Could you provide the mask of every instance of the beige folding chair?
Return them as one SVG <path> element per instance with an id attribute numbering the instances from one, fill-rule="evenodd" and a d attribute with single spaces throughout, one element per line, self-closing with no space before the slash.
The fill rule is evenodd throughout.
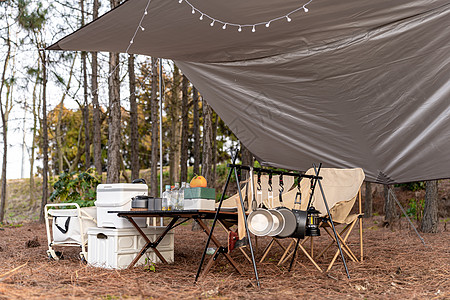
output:
<path id="1" fill-rule="evenodd" d="M 337 233 L 340 242 L 344 253 L 353 261 L 362 261 L 363 256 L 361 196 L 360 189 L 365 176 L 363 170 L 359 168 L 353 169 L 344 169 L 322 168 L 319 175 L 323 177 L 321 181 L 333 221 L 335 225 L 344 225 L 343 229 Z M 331 224 L 327 215 L 326 209 L 320 189 L 316 187 L 312 200 L 312 205 L 319 211 L 321 216 L 324 218 L 320 226 L 333 240 L 314 258 L 314 245 L 312 237 L 308 237 L 299 244 L 301 250 L 306 254 L 303 246 L 309 239 L 311 244 L 309 255 L 307 255 L 317 268 L 320 270 L 315 260 L 323 256 L 326 251 L 332 247 L 336 243 L 333 232 L 330 230 Z M 355 255 L 347 242 L 349 236 L 358 220 L 360 229 L 360 260 Z M 306 210 L 311 193 L 309 180 L 302 180 L 301 185 L 301 191 L 303 196 L 301 209 Z M 291 241 L 291 243 L 280 260 L 279 265 L 287 261 L 292 255 L 293 251 L 289 252 L 295 241 Z M 357 196 L 359 200 L 359 212 L 355 214 L 349 215 L 356 201 Z M 328 266 L 327 271 L 331 269 L 339 253 L 338 249 Z M 286 206 L 293 204 L 292 199 L 285 199 Z M 315 171 L 311 169 L 306 172 L 307 175 L 315 175 Z"/>
<path id="2" fill-rule="evenodd" d="M 250 179 L 250 178 L 240 183 L 244 183 L 241 192 L 242 197 L 246 198 L 248 202 L 248 208 L 246 212 L 249 213 L 253 210 L 252 200 L 255 199 L 257 208 L 262 204 L 268 208 L 273 208 L 279 206 L 278 193 L 280 189 L 280 180 L 279 175 L 274 175 L 272 178 L 272 193 L 269 192 L 269 175 L 261 175 L 261 181 L 258 185 L 258 177 L 256 173 L 253 176 L 253 186 Z M 244 221 L 238 192 L 236 194 L 223 201 L 222 207 L 227 209 L 236 208 L 238 213 L 238 230 L 239 240 L 240 240 L 246 237 Z M 283 181 L 285 187 L 291 187 L 294 182 L 294 178 L 290 176 L 284 176 Z M 257 238 L 255 235 L 255 240 L 256 244 L 255 249 L 255 253 L 257 250 Z M 277 241 L 276 242 L 285 250 L 285 247 Z M 266 250 L 269 246 L 269 252 L 272 245 L 267 245 Z M 219 206 L 217 202 L 215 206 Z M 242 251 L 244 249 L 238 248 Z M 248 256 L 244 252 L 244 255 Z M 261 192 L 257 191 L 260 189 Z M 264 256 L 261 261 L 265 258 Z"/>

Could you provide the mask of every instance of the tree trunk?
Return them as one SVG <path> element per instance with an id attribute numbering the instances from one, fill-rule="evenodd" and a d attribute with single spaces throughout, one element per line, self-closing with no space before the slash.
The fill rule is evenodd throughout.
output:
<path id="1" fill-rule="evenodd" d="M 438 233 L 438 180 L 433 180 L 431 181 L 426 181 L 426 187 L 425 204 L 423 216 L 422 221 L 420 228 L 421 231 L 427 233 Z"/>
<path id="2" fill-rule="evenodd" d="M 182 78 L 182 105 L 181 109 L 182 119 L 181 144 L 180 172 L 180 182 L 187 182 L 188 170 L 188 148 L 189 124 L 189 120 L 188 115 L 189 117 L 188 93 L 188 87 L 189 83 L 187 77 L 183 75 Z"/>
<path id="3" fill-rule="evenodd" d="M 64 107 L 64 101 L 67 94 L 70 88 L 71 81 L 73 74 L 73 70 L 77 56 L 75 53 L 75 57 L 73 59 L 69 75 L 69 78 L 65 87 L 65 92 L 64 92 L 59 105 L 57 118 L 56 131 L 56 140 L 58 163 L 58 170 L 59 174 L 64 172 L 63 165 L 64 160 L 63 157 L 64 156 L 63 151 L 62 141 L 61 126 L 62 115 Z"/>
<path id="4" fill-rule="evenodd" d="M 180 146 L 181 146 L 180 142 L 181 126 L 179 118 L 180 116 L 180 108 L 179 89 L 181 77 L 178 67 L 174 64 L 173 80 L 173 84 L 171 96 L 168 100 L 169 100 L 168 110 L 169 112 L 169 119 L 171 123 L 170 136 L 170 150 L 169 154 L 170 174 L 170 182 L 172 183 L 179 182 L 179 178 Z"/>
<path id="5" fill-rule="evenodd" d="M 204 99 L 202 104 L 203 108 L 203 135 L 202 168 L 202 176 L 205 177 L 208 182 L 211 182 L 212 178 L 212 130 L 212 109 Z"/>
<path id="6" fill-rule="evenodd" d="M 120 167 L 120 133 L 121 121 L 120 100 L 119 55 L 118 53 L 110 53 L 109 74 L 113 74 L 109 78 L 109 99 L 110 115 L 109 117 L 108 150 L 107 176 L 106 183 L 119 183 Z M 110 0 L 111 6 L 113 8 L 120 4 L 118 0 Z"/>
<path id="7" fill-rule="evenodd" d="M 367 218 L 372 217 L 373 207 L 372 187 L 371 183 L 369 182 L 365 182 L 365 189 L 364 208 L 364 217 Z"/>
<path id="8" fill-rule="evenodd" d="M 43 186 L 41 203 L 39 219 L 39 222 L 42 223 L 44 222 L 44 210 L 47 203 L 48 191 L 48 139 L 47 122 L 46 99 L 47 72 L 46 67 L 46 53 L 42 50 L 43 76 L 43 83 L 42 106 L 42 135 L 43 135 L 42 139 L 43 159 Z"/>
<path id="9" fill-rule="evenodd" d="M 8 147 L 7 140 L 7 122 L 6 115 L 7 107 L 3 108 L 5 107 L 8 101 L 7 96 L 4 102 L 1 98 L 4 86 L 5 86 L 6 73 L 11 55 L 11 42 L 9 38 L 10 34 L 9 27 L 8 23 L 7 29 L 7 33 L 6 42 L 8 47 L 6 57 L 3 63 L 3 68 L 0 85 L 0 109 L 2 122 L 3 144 L 3 155 L 2 166 L 1 189 L 0 212 L 0 223 L 4 221 L 4 217 L 6 205 L 6 177 L 7 155 L 7 151 Z"/>
<path id="10" fill-rule="evenodd" d="M 254 157 L 252 153 L 241 143 L 241 154 L 242 164 L 246 166 L 253 166 L 254 164 Z M 245 173 L 245 177 L 243 177 L 243 180 L 247 179 L 248 174 L 249 172 L 245 171 L 247 172 L 243 172 L 243 176 Z"/>
<path id="11" fill-rule="evenodd" d="M 29 192 L 29 198 L 30 196 L 29 203 L 30 207 L 34 210 L 37 206 L 35 199 L 35 191 L 34 170 L 35 154 L 37 135 L 37 125 L 38 119 L 37 106 L 37 102 L 41 102 L 37 100 L 36 90 L 39 82 L 40 66 L 38 66 L 38 70 L 37 72 L 32 94 L 32 106 L 33 120 L 32 137 L 32 141 L 30 149 L 30 160 L 29 158 L 30 166 Z"/>
<path id="12" fill-rule="evenodd" d="M 395 201 L 389 192 L 389 185 L 384 185 L 385 208 L 385 226 L 390 227 L 392 227 L 396 222 L 398 218 L 398 215 Z"/>
<path id="13" fill-rule="evenodd" d="M 91 89 L 92 93 L 93 115 L 93 147 L 94 165 L 98 174 L 100 179 L 102 178 L 102 167 L 101 144 L 101 130 L 100 111 L 100 107 L 98 97 L 98 61 L 97 52 L 92 52 L 92 68 Z M 93 5 L 93 19 L 95 20 L 98 16 L 99 3 L 98 0 L 94 0 Z"/>
<path id="14" fill-rule="evenodd" d="M 107 175 L 107 183 L 119 183 L 120 157 L 120 122 L 121 118 L 120 105 L 120 89 L 119 66 L 119 53 L 110 53 L 110 74 L 113 73 L 109 78 L 109 101 L 110 113 L 108 121 L 109 125 L 108 140 L 108 152 Z"/>
<path id="15" fill-rule="evenodd" d="M 139 150 L 138 127 L 138 111 L 136 99 L 136 81 L 134 67 L 134 55 L 129 55 L 128 60 L 129 78 L 130 100 L 130 137 L 131 149 L 130 153 L 131 159 L 131 179 L 133 180 L 139 178 L 139 168 L 140 170 L 139 161 Z"/>
<path id="16" fill-rule="evenodd" d="M 150 102 L 151 120 L 152 124 L 151 129 L 152 136 L 151 137 L 152 141 L 151 148 L 151 158 L 150 181 L 150 196 L 154 197 L 158 197 L 158 189 L 157 172 L 159 148 L 158 145 L 159 140 L 158 136 L 159 130 L 159 125 L 158 110 L 159 106 L 157 96 L 157 82 L 158 78 L 157 65 L 158 59 L 152 57 L 151 62 L 151 97 Z"/>
<path id="17" fill-rule="evenodd" d="M 201 145 L 200 138 L 200 128 L 199 105 L 199 100 L 197 88 L 193 87 L 193 125 L 194 145 L 193 143 L 194 160 L 193 173 L 197 175 L 201 174 L 200 173 L 199 164 L 200 166 L 200 149 Z"/>

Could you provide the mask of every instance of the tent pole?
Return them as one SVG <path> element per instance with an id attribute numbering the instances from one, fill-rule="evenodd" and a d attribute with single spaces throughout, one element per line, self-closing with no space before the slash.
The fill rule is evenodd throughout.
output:
<path id="1" fill-rule="evenodd" d="M 402 212 L 407 219 L 414 230 L 424 245 L 428 247 L 424 240 L 419 233 L 416 228 L 411 221 L 406 212 L 400 203 L 393 191 L 391 187 L 389 187 L 388 190 L 389 191 L 388 196 L 390 193 L 400 208 Z"/>
<path id="2" fill-rule="evenodd" d="M 225 195 L 228 185 L 230 181 L 233 170 L 233 168 L 230 168 L 228 173 L 227 178 L 221 197 L 219 204 L 217 208 L 216 212 L 210 231 L 202 256 L 197 272 L 194 282 L 197 282 L 198 279 L 205 259 L 206 253 L 214 231 L 215 226 L 217 222 L 220 211 Z M 236 160 L 238 152 L 237 148 L 232 158 L 232 164 L 234 164 Z"/>
<path id="3" fill-rule="evenodd" d="M 350 277 L 345 258 L 342 251 L 341 244 L 338 237 L 329 209 L 328 204 L 326 200 L 324 191 L 321 182 L 321 180 L 318 180 L 319 186 L 322 196 L 327 212 L 329 220 L 332 225 L 332 227 L 334 234 L 340 253 L 348 278 L 350 279 Z M 313 164 L 314 169 L 316 174 L 317 177 L 318 175 L 318 171 L 315 164 Z M 320 170 L 321 165 L 320 163 L 319 168 Z"/>
<path id="4" fill-rule="evenodd" d="M 162 137 L 162 109 L 163 111 L 162 103 L 163 91 L 162 84 L 163 86 L 162 65 L 162 60 L 160 57 L 159 62 L 159 114 L 159 128 L 160 156 L 159 164 L 160 166 L 160 197 L 162 197 L 163 191 L 163 168 Z M 162 216 L 160 219 L 160 226 L 164 226 L 164 222 Z"/>
<path id="5" fill-rule="evenodd" d="M 260 283 L 256 264 L 254 252 L 251 241 L 250 234 L 247 221 L 246 211 L 244 205 L 243 199 L 240 187 L 239 177 L 238 174 L 237 169 L 238 168 L 234 167 L 234 171 L 236 179 L 237 187 L 241 206 L 244 219 L 244 223 L 246 231 L 248 241 L 251 254 L 252 262 L 254 270 L 255 276 L 257 282 L 257 286 L 260 287 Z"/>

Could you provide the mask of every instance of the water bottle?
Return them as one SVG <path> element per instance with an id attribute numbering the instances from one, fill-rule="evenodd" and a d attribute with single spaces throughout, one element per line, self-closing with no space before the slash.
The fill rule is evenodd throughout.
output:
<path id="1" fill-rule="evenodd" d="M 178 210 L 178 203 L 179 187 L 179 183 L 175 183 L 175 185 L 172 189 L 171 194 L 171 206 L 172 210 Z"/>
<path id="2" fill-rule="evenodd" d="M 178 200 L 178 208 L 179 210 L 183 210 L 184 208 L 184 192 L 186 188 L 186 182 L 182 182 L 182 185 L 179 191 Z"/>
<path id="3" fill-rule="evenodd" d="M 169 210 L 169 206 L 170 190 L 170 185 L 166 185 L 165 187 L 165 191 L 163 192 L 162 199 L 162 210 L 164 211 Z"/>

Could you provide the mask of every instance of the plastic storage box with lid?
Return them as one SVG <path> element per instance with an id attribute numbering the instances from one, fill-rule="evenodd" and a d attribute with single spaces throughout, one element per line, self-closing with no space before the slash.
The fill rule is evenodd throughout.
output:
<path id="1" fill-rule="evenodd" d="M 97 221 L 98 227 L 123 228 L 133 228 L 133 225 L 129 221 L 124 218 L 120 217 L 113 213 L 108 213 L 108 211 L 131 211 L 131 202 L 133 197 L 141 195 L 148 196 L 148 185 L 140 183 L 138 184 L 120 183 L 117 184 L 101 184 L 97 186 L 97 201 L 94 203 L 97 208 Z M 135 220 L 139 227 L 146 227 L 146 218 L 136 218 Z"/>
<path id="2" fill-rule="evenodd" d="M 145 244 L 145 239 L 133 228 L 118 229 L 106 228 L 89 228 L 88 233 L 88 264 L 97 267 L 101 267 L 111 269 L 122 269 L 127 267 L 140 251 Z M 168 232 L 157 248 L 159 252 L 163 255 L 167 262 L 172 263 L 174 260 L 174 236 L 173 232 Z M 161 261 L 150 247 L 145 254 L 140 258 L 136 265 L 142 265 L 146 263 L 146 258 L 152 263 L 160 263 Z M 156 241 L 157 237 L 164 231 L 165 227 L 157 227 L 142 228 L 143 231 L 151 241 Z"/>

